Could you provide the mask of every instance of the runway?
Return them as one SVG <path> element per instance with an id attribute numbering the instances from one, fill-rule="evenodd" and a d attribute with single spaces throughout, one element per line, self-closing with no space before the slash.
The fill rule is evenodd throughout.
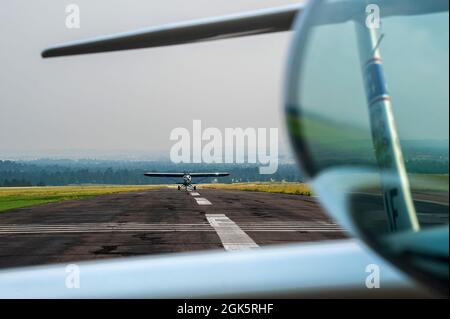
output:
<path id="1" fill-rule="evenodd" d="M 345 234 L 340 227 L 330 221 L 313 198 L 304 196 L 266 193 L 202 189 L 189 193 L 172 189 L 163 189 L 140 192 L 106 195 L 78 201 L 69 201 L 13 210 L 0 214 L 0 268 L 55 263 L 59 262 L 64 263 L 105 258 L 217 249 L 229 251 L 248 249 L 260 249 L 268 245 L 346 238 Z"/>

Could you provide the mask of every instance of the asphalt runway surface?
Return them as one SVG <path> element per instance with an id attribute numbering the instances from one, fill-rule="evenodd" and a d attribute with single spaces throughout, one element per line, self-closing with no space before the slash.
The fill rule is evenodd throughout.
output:
<path id="1" fill-rule="evenodd" d="M 257 249 L 269 245 L 327 240 L 346 238 L 345 233 L 326 216 L 314 198 L 296 195 L 204 189 L 191 192 L 179 191 L 175 189 L 163 189 L 140 192 L 114 194 L 76 201 L 68 201 L 12 210 L 0 214 L 0 268 L 56 263 L 65 263 L 106 258 L 194 251 L 215 249 L 231 251 L 245 249 Z"/>

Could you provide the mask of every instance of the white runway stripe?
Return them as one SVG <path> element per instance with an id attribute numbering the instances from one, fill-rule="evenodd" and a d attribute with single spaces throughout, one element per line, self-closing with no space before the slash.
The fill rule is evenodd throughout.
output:
<path id="1" fill-rule="evenodd" d="M 198 197 L 194 197 L 194 198 L 196 201 L 198 205 L 212 205 L 212 203 L 208 200 L 206 198 Z"/>
<path id="2" fill-rule="evenodd" d="M 223 214 L 206 214 L 206 218 L 217 233 L 225 249 L 229 251 L 257 248 L 259 247 L 239 226 Z"/>
<path id="3" fill-rule="evenodd" d="M 216 228 L 211 224 L 211 220 L 207 220 L 210 222 L 201 223 L 181 224 L 159 223 L 152 223 L 146 224 L 142 223 L 88 223 L 47 225 L 43 224 L 34 224 L 22 225 L 18 224 L 0 225 L 0 235 L 17 234 L 41 234 L 64 233 L 92 233 L 123 232 L 191 232 L 216 231 Z M 232 223 L 226 222 L 222 222 L 218 219 L 213 224 L 225 231 L 229 230 L 234 231 L 236 227 L 241 229 L 242 232 L 246 231 L 251 232 L 342 232 L 341 228 L 334 224 L 300 223 L 291 222 L 251 223 L 243 223 L 238 225 L 228 219 Z M 228 218 L 221 214 L 217 216 Z M 207 215 L 213 217 L 216 215 Z"/>
<path id="4" fill-rule="evenodd" d="M 201 195 L 197 192 L 191 192 L 191 194 L 190 192 L 191 196 L 197 196 Z"/>

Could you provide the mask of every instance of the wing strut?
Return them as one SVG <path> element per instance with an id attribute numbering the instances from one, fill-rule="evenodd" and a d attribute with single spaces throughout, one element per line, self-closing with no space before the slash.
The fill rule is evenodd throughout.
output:
<path id="1" fill-rule="evenodd" d="M 382 175 L 381 180 L 383 195 L 390 228 L 392 232 L 409 230 L 418 231 L 420 227 L 418 221 L 413 201 L 398 135 L 392 110 L 392 104 L 385 80 L 380 51 L 380 45 L 383 35 L 379 35 L 377 29 L 367 27 L 363 22 L 355 21 L 361 67 L 363 73 L 370 118 L 373 142 L 376 158 Z"/>

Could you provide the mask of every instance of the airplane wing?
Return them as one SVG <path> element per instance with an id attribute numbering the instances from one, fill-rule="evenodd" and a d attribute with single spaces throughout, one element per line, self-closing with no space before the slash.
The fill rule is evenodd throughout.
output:
<path id="1" fill-rule="evenodd" d="M 148 173 L 144 173 L 145 176 L 154 177 L 182 177 L 186 174 L 184 173 L 179 173 L 161 172 L 150 172 Z"/>
<path id="2" fill-rule="evenodd" d="M 45 58 L 133 49 L 157 47 L 206 41 L 285 31 L 290 30 L 298 13 L 304 11 L 307 1 L 296 4 L 210 18 L 206 18 L 146 28 L 138 30 L 57 45 L 44 50 L 41 55 Z M 410 0 L 397 0 L 394 6 L 391 0 L 373 0 L 372 2 L 384 8 L 383 17 L 399 15 L 410 15 L 448 11 L 449 1 L 435 0 L 420 1 Z M 318 24 L 342 23 L 359 17 L 364 10 L 355 5 L 355 0 L 346 0 L 348 1 L 331 2 L 327 8 L 330 12 L 327 16 L 327 21 L 315 21 Z"/>
<path id="3" fill-rule="evenodd" d="M 212 173 L 190 173 L 188 174 L 192 177 L 218 177 L 229 176 L 230 174 L 231 173 L 223 172 L 214 172 Z"/>
<path id="4" fill-rule="evenodd" d="M 114 35 L 99 37 L 82 41 L 73 42 L 49 48 L 42 52 L 42 57 L 46 58 L 53 57 L 133 49 L 156 47 L 204 41 L 237 37 L 258 34 L 285 31 L 290 29 L 297 13 L 306 6 L 302 3 L 274 8 L 258 10 L 249 12 L 211 18 L 207 18 L 147 28 L 131 32 L 122 33 Z"/>

